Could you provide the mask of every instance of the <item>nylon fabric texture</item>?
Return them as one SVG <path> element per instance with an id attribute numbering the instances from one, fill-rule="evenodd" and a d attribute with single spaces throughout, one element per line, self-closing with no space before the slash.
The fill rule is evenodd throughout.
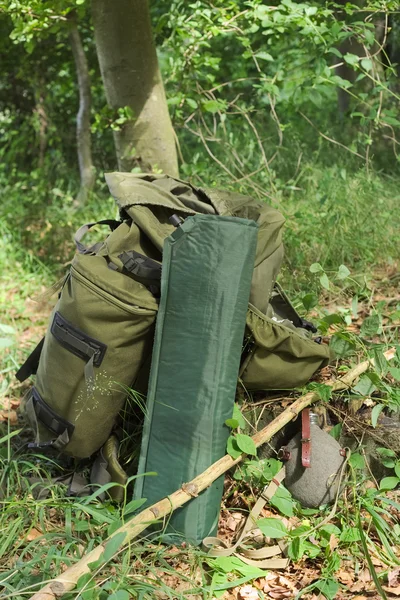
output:
<path id="1" fill-rule="evenodd" d="M 197 215 L 187 219 L 164 243 L 160 306 L 157 319 L 147 406 L 135 493 L 135 498 L 146 497 L 148 506 L 168 495 L 199 474 L 225 454 L 229 428 L 224 424 L 232 415 L 257 239 L 257 225 L 252 221 L 228 217 Z M 168 539 L 173 539 L 175 533 L 192 543 L 199 544 L 203 538 L 214 533 L 217 525 L 223 488 L 223 476 L 183 508 L 176 509 L 168 523 Z M 140 477 L 143 473 L 157 471 L 157 476 Z"/>

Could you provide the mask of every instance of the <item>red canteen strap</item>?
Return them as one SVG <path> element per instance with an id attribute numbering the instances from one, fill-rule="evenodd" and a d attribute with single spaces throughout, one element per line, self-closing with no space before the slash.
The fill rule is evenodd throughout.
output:
<path id="1" fill-rule="evenodd" d="M 302 466 L 306 468 L 311 468 L 311 442 L 310 419 L 310 410 L 311 409 L 307 408 L 302 411 L 302 425 L 301 444 L 301 448 Z"/>

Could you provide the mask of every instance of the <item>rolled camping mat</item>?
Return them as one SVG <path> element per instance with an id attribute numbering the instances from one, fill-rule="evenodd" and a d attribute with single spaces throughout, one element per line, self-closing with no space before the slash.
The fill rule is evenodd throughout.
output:
<path id="1" fill-rule="evenodd" d="M 137 480 L 135 484 L 135 498 L 147 498 L 147 507 L 167 496 L 198 475 L 226 453 L 226 446 L 229 430 L 224 421 L 232 417 L 256 247 L 258 226 L 254 221 L 243 219 L 210 215 L 195 215 L 187 218 L 165 241 L 163 255 L 160 304 L 157 319 L 147 402 Z M 165 531 L 164 540 L 177 542 L 181 538 L 198 545 L 204 537 L 215 534 L 223 490 L 223 476 L 197 497 L 172 513 Z M 157 472 L 156 476 L 140 476 L 149 472 Z"/>

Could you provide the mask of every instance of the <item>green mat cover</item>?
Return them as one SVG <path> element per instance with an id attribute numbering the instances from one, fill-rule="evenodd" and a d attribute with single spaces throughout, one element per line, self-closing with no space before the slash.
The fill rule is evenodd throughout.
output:
<path id="1" fill-rule="evenodd" d="M 148 506 L 179 489 L 183 483 L 188 482 L 225 454 L 229 428 L 223 423 L 232 416 L 243 337 L 257 242 L 257 223 L 246 219 L 208 215 L 196 215 L 187 218 L 164 242 L 160 305 L 157 319 L 146 413 L 138 473 L 157 471 L 157 476 L 138 477 L 135 487 L 135 498 L 146 497 Z M 167 530 L 169 542 L 174 538 L 174 533 L 195 544 L 200 543 L 204 537 L 215 534 L 223 489 L 223 476 L 212 486 L 171 515 Z"/>

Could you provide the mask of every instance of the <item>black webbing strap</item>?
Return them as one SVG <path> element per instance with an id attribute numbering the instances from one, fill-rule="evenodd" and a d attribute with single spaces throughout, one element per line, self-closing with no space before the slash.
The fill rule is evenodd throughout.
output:
<path id="1" fill-rule="evenodd" d="M 146 286 L 149 290 L 156 298 L 160 298 L 161 288 L 161 271 L 162 267 L 161 263 L 133 250 L 121 253 L 119 257 L 126 271 L 132 275 L 141 283 Z"/>
<path id="2" fill-rule="evenodd" d="M 96 244 L 90 247 L 87 247 L 83 244 L 81 242 L 84 236 L 90 229 L 96 225 L 107 225 L 113 232 L 121 223 L 121 221 L 110 219 L 105 219 L 97 222 L 89 223 L 83 225 L 77 230 L 75 234 L 74 239 L 78 252 L 82 254 L 86 254 L 95 252 L 99 249 L 99 244 Z"/>
<path id="3" fill-rule="evenodd" d="M 36 388 L 32 388 L 26 407 L 31 413 L 33 412 L 35 417 L 35 421 L 39 422 L 43 425 L 57 437 L 53 440 L 49 442 L 30 444 L 30 447 L 35 447 L 52 446 L 60 450 L 66 445 L 67 445 L 73 433 L 75 426 L 67 420 L 55 412 L 42 398 Z"/>
<path id="4" fill-rule="evenodd" d="M 157 281 L 161 281 L 161 264 L 158 262 L 144 255 L 133 250 L 121 253 L 119 257 L 124 266 L 124 268 L 133 274 L 141 278 Z"/>
<path id="5" fill-rule="evenodd" d="M 15 375 L 18 381 L 22 382 L 37 372 L 39 362 L 45 338 L 42 339 L 26 360 L 23 364 L 19 369 Z"/>
<path id="6" fill-rule="evenodd" d="M 51 332 L 59 343 L 65 348 L 75 355 L 87 361 L 93 358 L 93 365 L 99 367 L 103 359 L 107 349 L 107 345 L 88 335 L 68 321 L 57 311 L 54 315 L 53 321 L 51 327 Z"/>

